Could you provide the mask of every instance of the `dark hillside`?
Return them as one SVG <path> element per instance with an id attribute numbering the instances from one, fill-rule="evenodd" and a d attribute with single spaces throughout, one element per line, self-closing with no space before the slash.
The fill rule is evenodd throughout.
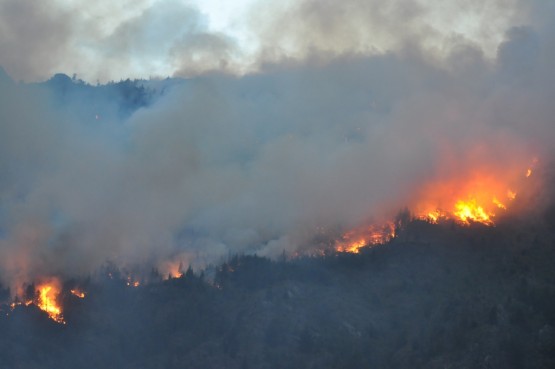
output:
<path id="1" fill-rule="evenodd" d="M 453 224 L 433 225 L 413 220 L 398 237 L 386 245 L 363 249 L 360 254 L 329 254 L 324 257 L 274 261 L 254 256 L 236 256 L 218 268 L 213 282 L 188 271 L 184 277 L 133 288 L 126 286 L 124 278 L 87 282 L 87 297 L 82 300 L 70 294 L 64 297 L 67 325 L 55 324 L 34 306 L 19 307 L 0 318 L 0 367 L 6 368 L 323 368 L 552 368 L 555 364 L 555 263 L 554 236 L 549 227 L 512 224 L 502 224 L 496 227 L 473 226 L 463 227 Z"/>

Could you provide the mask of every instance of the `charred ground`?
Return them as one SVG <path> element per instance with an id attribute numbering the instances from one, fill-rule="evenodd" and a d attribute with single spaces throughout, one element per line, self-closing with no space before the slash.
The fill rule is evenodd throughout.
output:
<path id="1" fill-rule="evenodd" d="M 386 245 L 362 249 L 360 254 L 330 252 L 326 256 L 273 261 L 255 256 L 236 256 L 216 268 L 213 278 L 189 271 L 180 278 L 154 282 L 135 288 L 127 286 L 126 279 L 115 271 L 110 278 L 67 281 L 62 298 L 67 325 L 57 324 L 35 306 L 4 307 L 0 319 L 0 368 L 178 368 L 189 367 L 218 368 L 419 368 L 549 368 L 555 366 L 555 224 L 552 210 L 536 221 L 508 220 L 493 227 L 477 225 L 463 227 L 452 223 L 434 225 L 417 220 L 406 224 L 398 236 Z M 68 292 L 77 283 L 87 291 L 86 299 L 81 299 Z"/>

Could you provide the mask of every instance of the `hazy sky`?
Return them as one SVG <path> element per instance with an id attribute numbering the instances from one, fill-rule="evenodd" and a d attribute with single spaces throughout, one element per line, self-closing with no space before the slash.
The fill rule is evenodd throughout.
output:
<path id="1" fill-rule="evenodd" d="M 397 0 L 385 2 L 374 0 L 353 0 L 342 2 L 326 0 L 286 0 L 277 2 L 258 0 L 126 0 L 116 1 L 56 0 L 42 1 L 0 0 L 0 64 L 14 79 L 27 81 L 44 80 L 56 72 L 73 73 L 91 82 L 134 77 L 192 76 L 211 70 L 223 70 L 234 73 L 243 73 L 258 69 L 263 63 L 292 58 L 303 59 L 311 52 L 323 51 L 337 54 L 354 53 L 374 54 L 395 50 L 407 43 L 418 43 L 432 55 L 443 57 L 454 43 L 463 41 L 478 45 L 487 57 L 493 58 L 507 28 L 525 21 L 530 14 L 529 9 L 517 0 L 463 1 Z"/>

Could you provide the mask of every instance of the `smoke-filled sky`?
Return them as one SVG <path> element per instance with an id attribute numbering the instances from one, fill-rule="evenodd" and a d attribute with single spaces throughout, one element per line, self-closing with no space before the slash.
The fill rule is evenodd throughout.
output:
<path id="1" fill-rule="evenodd" d="M 82 79 L 95 83 L 128 78 L 163 77 L 175 75 L 193 76 L 206 71 L 223 70 L 233 73 L 246 73 L 259 69 L 261 64 L 290 59 L 302 59 L 315 52 L 324 52 L 334 55 L 355 53 L 367 55 L 378 54 L 416 45 L 435 57 L 445 57 L 456 44 L 469 44 L 480 49 L 486 57 L 493 59 L 506 30 L 512 26 L 534 22 L 533 16 L 544 15 L 538 8 L 551 7 L 538 2 L 512 0 L 486 1 L 396 0 L 387 2 L 372 0 L 331 1 L 327 0 L 290 0 L 275 2 L 259 0 L 130 0 L 116 1 L 54 0 L 37 2 L 14 0 L 0 0 L 0 64 L 16 80 L 33 81 L 46 79 L 56 72 L 75 73 Z"/>
<path id="2" fill-rule="evenodd" d="M 310 248 L 316 237 L 393 215 L 430 181 L 450 180 L 486 170 L 502 179 L 552 150 L 555 137 L 555 8 L 547 1 L 318 1 L 304 0 L 277 2 L 247 1 L 238 9 L 226 2 L 142 1 L 41 1 L 0 0 L 0 63 L 8 74 L 0 76 L 0 279 L 9 286 L 43 275 L 71 275 L 90 272 L 109 260 L 122 265 L 157 265 L 175 257 L 199 265 L 238 252 L 272 255 Z M 30 84 L 50 78 L 57 71 L 93 83 L 129 78 L 184 77 L 161 91 L 162 82 L 144 81 L 153 92 L 150 101 L 123 115 L 111 95 L 77 93 L 83 89 L 104 88 L 81 85 L 66 90 L 63 78 L 55 83 Z"/>

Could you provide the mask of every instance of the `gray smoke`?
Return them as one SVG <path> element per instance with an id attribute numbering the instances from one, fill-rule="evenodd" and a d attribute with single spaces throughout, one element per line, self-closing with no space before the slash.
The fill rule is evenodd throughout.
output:
<path id="1" fill-rule="evenodd" d="M 0 64 L 12 75 L 19 80 L 30 81 L 47 78 L 60 71 L 76 73 L 92 82 L 124 78 L 147 78 L 151 76 L 167 77 L 169 71 L 190 74 L 217 69 L 225 69 L 238 52 L 234 41 L 226 35 L 209 31 L 206 16 L 187 1 L 175 0 L 154 1 L 150 0 L 124 0 L 116 2 L 72 0 L 68 1 L 54 0 L 47 3 L 25 2 L 17 0 L 0 0 Z"/>
<path id="2" fill-rule="evenodd" d="M 0 275 L 2 282 L 12 286 L 40 275 L 77 275 L 91 272 L 108 260 L 123 266 L 158 265 L 173 258 L 196 266 L 217 261 L 231 253 L 255 253 L 271 256 L 311 249 L 318 234 L 332 235 L 368 221 L 388 218 L 413 199 L 415 191 L 424 184 L 478 167 L 503 169 L 524 166 L 534 157 L 544 158 L 553 149 L 555 105 L 554 18 L 538 7 L 528 11 L 533 22 L 509 28 L 493 59 L 488 58 L 476 44 L 459 40 L 449 45 L 442 58 L 431 57 L 419 43 L 403 43 L 391 52 L 372 54 L 333 50 L 313 41 L 313 51 L 299 58 L 265 57 L 258 72 L 238 77 L 215 72 L 182 81 L 149 106 L 138 109 L 130 116 L 106 115 L 97 120 L 90 115 L 90 106 L 103 110 L 106 101 L 74 97 L 60 107 L 50 89 L 12 82 L 8 77 L 0 77 Z M 121 26 L 109 38 L 110 49 L 142 54 L 153 52 L 141 40 L 152 37 L 165 48 L 173 48 L 173 41 L 160 34 L 144 35 L 146 19 L 161 19 L 146 11 Z M 330 10 L 314 12 L 306 27 L 320 39 L 327 39 L 326 31 L 343 40 L 342 12 L 330 3 Z M 221 52 L 228 49 L 203 32 L 198 22 L 190 21 L 188 42 Z M 328 22 L 329 17 L 338 26 L 313 28 L 312 21 Z M 404 10 L 402 14 L 416 20 L 419 12 Z M 304 1 L 301 15 L 317 3 Z M 169 18 L 168 33 L 178 20 Z"/>

